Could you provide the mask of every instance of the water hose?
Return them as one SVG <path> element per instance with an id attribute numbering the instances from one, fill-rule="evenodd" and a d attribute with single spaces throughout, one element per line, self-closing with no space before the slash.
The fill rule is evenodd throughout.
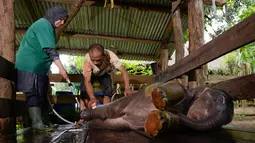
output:
<path id="1" fill-rule="evenodd" d="M 49 104 L 50 107 L 53 113 L 60 119 L 65 122 L 69 124 L 76 124 L 73 122 L 69 121 L 65 119 L 57 113 L 53 107 L 53 105 L 51 105 L 51 102 L 49 96 L 47 96 Z"/>
<path id="2" fill-rule="evenodd" d="M 70 81 L 69 79 L 67 80 L 69 88 L 73 94 L 77 103 L 78 107 L 79 109 L 80 107 L 79 100 L 78 99 L 76 95 L 77 95 L 77 93 L 74 86 Z"/>
<path id="3" fill-rule="evenodd" d="M 53 107 L 50 100 L 49 96 L 47 96 L 50 107 L 53 113 L 60 119 L 65 122 L 69 124 L 75 124 L 75 123 L 68 120 L 67 120 L 57 113 Z M 78 95 L 75 93 L 77 93 L 73 85 L 70 81 L 69 79 L 67 80 L 69 88 L 73 94 L 73 96 L 74 96 L 78 106 L 79 109 L 80 106 L 79 101 L 77 97 L 74 95 Z"/>

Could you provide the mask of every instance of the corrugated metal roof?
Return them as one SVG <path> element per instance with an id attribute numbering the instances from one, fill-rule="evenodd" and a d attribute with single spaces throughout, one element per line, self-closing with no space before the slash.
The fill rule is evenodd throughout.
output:
<path id="1" fill-rule="evenodd" d="M 65 31 L 66 32 L 91 35 L 95 35 L 117 37 L 139 39 L 161 41 L 170 20 L 170 13 L 150 11 L 132 10 L 117 8 L 112 9 L 95 6 L 83 6 L 75 17 Z M 120 41 L 99 39 L 85 38 L 78 38 L 61 36 L 60 40 L 58 42 L 57 46 L 60 48 L 72 49 L 77 50 L 87 50 L 90 44 L 95 43 L 99 43 L 107 48 L 113 45 L 118 49 L 118 53 L 125 54 L 133 54 L 149 56 L 155 56 L 160 44 L 141 43 L 133 42 L 126 42 Z M 26 3 L 22 0 L 15 0 L 15 23 L 17 28 L 28 28 L 33 22 L 32 14 L 38 18 L 42 17 L 47 9 L 54 6 L 59 5 L 63 7 L 67 10 L 71 10 L 71 4 L 50 2 L 43 2 L 36 0 L 30 0 L 35 13 L 29 13 Z M 129 4 L 138 4 L 158 6 L 171 7 L 171 0 L 121 0 L 122 3 Z M 182 24 L 184 29 L 187 29 L 187 16 L 182 16 Z M 16 34 L 16 39 L 15 43 L 17 47 L 22 39 L 22 34 Z M 169 33 L 170 35 L 169 43 L 174 41 L 173 30 Z M 141 58 L 143 56 L 138 56 L 136 57 L 130 57 L 134 60 L 145 60 Z M 173 47 L 168 47 L 171 53 Z M 122 56 L 126 59 L 130 59 L 126 56 Z"/>

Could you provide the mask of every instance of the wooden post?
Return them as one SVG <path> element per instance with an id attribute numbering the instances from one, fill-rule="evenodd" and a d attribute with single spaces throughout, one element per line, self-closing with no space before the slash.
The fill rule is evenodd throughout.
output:
<path id="1" fill-rule="evenodd" d="M 176 53 L 175 62 L 176 62 L 183 58 L 184 56 L 184 36 L 182 27 L 181 16 L 180 10 L 178 7 L 177 9 L 173 14 L 172 18 L 174 31 L 175 45 Z M 177 4 L 176 0 L 175 2 L 172 2 L 172 7 L 175 7 L 176 3 Z"/>
<path id="2" fill-rule="evenodd" d="M 176 51 L 175 56 L 175 62 L 178 62 L 180 60 L 184 57 L 184 36 L 182 27 L 181 16 L 180 8 L 177 8 L 175 12 L 174 12 L 172 17 L 173 25 L 174 34 L 175 42 L 175 47 Z M 187 88 L 188 85 L 187 84 L 188 81 L 184 81 L 187 80 L 187 76 L 186 75 L 182 75 L 180 80 L 182 80 L 181 82 L 184 87 Z M 177 7 L 175 6 L 179 3 L 176 1 L 174 2 L 172 2 L 172 7 Z"/>
<path id="3" fill-rule="evenodd" d="M 164 48 L 161 48 L 163 49 L 159 49 L 161 50 L 160 53 L 161 53 L 160 56 L 161 70 L 161 71 L 165 71 L 167 69 L 168 65 L 168 49 Z"/>
<path id="4" fill-rule="evenodd" d="M 3 0 L 1 1 L 0 2 L 0 29 L 1 33 L 0 34 L 0 56 L 1 56 L 9 61 L 13 63 L 15 58 L 14 37 L 14 29 L 15 25 L 14 20 L 14 0 Z M 0 110 L 7 110 L 11 112 L 13 107 L 9 101 L 11 101 L 7 99 L 9 99 L 15 100 L 15 95 L 16 93 L 14 89 L 14 83 L 9 80 L 0 77 L 0 106 Z M 0 117 L 0 138 L 2 135 L 11 134 L 15 134 L 16 132 L 16 121 L 15 117 Z M 0 66 L 2 67 L 0 68 L 6 68 L 4 67 Z"/>
<path id="5" fill-rule="evenodd" d="M 204 17 L 203 0 L 192 0 L 188 2 L 188 16 L 189 34 L 189 53 L 191 53 L 195 51 L 199 48 L 204 44 Z M 190 73 L 189 77 L 189 81 L 197 81 L 198 87 L 203 86 L 205 81 L 205 78 L 203 72 L 202 67 L 201 67 Z"/>
<path id="6" fill-rule="evenodd" d="M 76 0 L 72 6 L 71 11 L 69 11 L 68 18 L 64 25 L 63 25 L 56 29 L 56 37 L 58 38 L 56 38 L 58 41 L 61 34 L 64 30 L 70 23 L 75 16 L 76 16 L 79 11 L 81 6 L 82 6 L 85 1 L 86 0 Z"/>

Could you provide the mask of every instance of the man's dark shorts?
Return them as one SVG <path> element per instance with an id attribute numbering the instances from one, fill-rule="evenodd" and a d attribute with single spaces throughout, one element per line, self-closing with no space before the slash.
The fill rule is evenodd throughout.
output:
<path id="1" fill-rule="evenodd" d="M 91 76 L 91 84 L 94 85 L 92 84 L 96 81 L 98 81 L 102 90 L 104 96 L 109 96 L 110 98 L 113 94 L 112 81 L 111 76 L 107 73 L 106 73 L 101 76 L 95 76 L 93 73 Z M 81 81 L 80 88 L 80 98 L 83 99 L 89 99 L 89 95 L 87 93 L 85 89 L 84 80 L 84 76 Z"/>

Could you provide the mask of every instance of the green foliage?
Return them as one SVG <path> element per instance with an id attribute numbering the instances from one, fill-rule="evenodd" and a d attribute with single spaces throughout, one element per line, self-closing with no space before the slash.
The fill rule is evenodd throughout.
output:
<path id="1" fill-rule="evenodd" d="M 253 0 L 227 0 L 226 4 L 222 7 L 217 7 L 215 12 L 212 6 L 210 5 L 204 5 L 205 11 L 205 31 L 207 31 L 212 38 L 214 38 L 233 26 L 245 18 L 246 18 L 251 15 L 254 14 L 254 7 L 255 1 Z M 208 29 L 210 27 L 214 27 L 213 30 L 213 32 L 209 32 Z"/>
<path id="2" fill-rule="evenodd" d="M 123 65 L 127 72 L 131 75 L 152 75 L 152 70 L 150 66 L 151 65 L 146 64 L 142 64 L 142 62 L 136 61 L 132 61 L 122 60 Z M 78 56 L 80 57 L 70 58 L 69 59 L 71 63 L 72 59 L 74 64 L 72 64 L 67 68 L 67 72 L 70 74 L 81 74 L 82 72 L 82 67 L 84 59 L 84 57 Z M 117 72 L 117 74 L 122 74 L 119 72 Z"/>
<path id="3" fill-rule="evenodd" d="M 247 7 L 247 9 L 242 12 L 239 16 L 240 20 L 242 20 L 254 14 L 255 14 L 255 3 L 253 3 L 253 4 Z"/>
<path id="4" fill-rule="evenodd" d="M 224 56 L 223 59 L 224 59 L 222 64 L 226 65 L 227 66 L 219 65 L 223 68 L 220 69 L 223 69 L 223 75 L 238 75 L 240 71 L 240 67 L 239 69 L 238 64 L 239 61 L 237 57 L 238 57 L 237 55 L 237 51 L 233 51 L 235 52 L 232 52 Z"/>
<path id="5" fill-rule="evenodd" d="M 138 62 L 131 62 L 126 60 L 122 60 L 123 65 L 127 72 L 131 75 L 152 75 L 152 70 L 150 65 L 146 64 L 141 64 L 143 63 L 136 61 Z M 120 72 L 117 73 L 120 74 Z"/>
<path id="6" fill-rule="evenodd" d="M 76 68 L 81 74 L 82 72 L 82 67 L 84 59 L 84 56 L 78 56 L 80 57 L 76 57 L 75 62 Z"/>
<path id="7" fill-rule="evenodd" d="M 233 26 L 239 22 L 250 16 L 255 14 L 255 1 L 253 0 L 227 0 L 227 3 L 222 7 L 217 7 L 217 12 L 213 12 L 213 8 L 209 5 L 205 5 L 205 29 L 209 34 L 212 38 L 214 38 Z M 251 43 L 235 51 L 224 56 L 224 60 L 221 66 L 222 68 L 220 74 L 227 75 L 236 75 L 240 73 L 240 67 L 236 66 L 244 63 L 250 63 L 251 65 L 251 70 L 253 74 L 254 72 L 255 61 L 254 57 L 255 53 L 255 43 Z M 208 31 L 208 27 L 213 27 L 213 33 Z M 211 71 L 211 74 L 217 72 L 219 71 Z M 222 66 L 223 64 L 227 66 Z"/>
<path id="8" fill-rule="evenodd" d="M 69 74 L 81 74 L 82 72 L 82 66 L 84 58 L 83 56 L 73 56 L 71 57 L 70 55 L 69 59 L 69 63 L 71 63 L 66 69 Z"/>

